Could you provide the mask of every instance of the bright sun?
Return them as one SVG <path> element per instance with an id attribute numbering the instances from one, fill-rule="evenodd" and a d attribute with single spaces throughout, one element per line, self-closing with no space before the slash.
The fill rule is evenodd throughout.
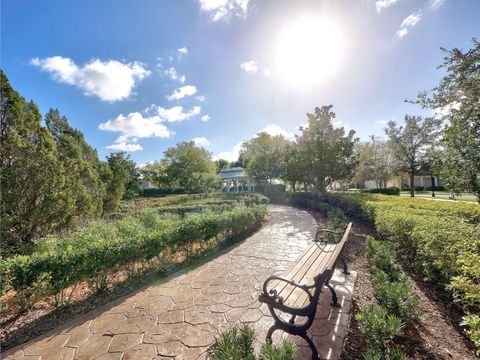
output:
<path id="1" fill-rule="evenodd" d="M 330 20 L 319 17 L 310 16 L 312 17 L 302 17 L 285 26 L 280 32 L 274 45 L 275 67 L 275 72 L 279 77 L 283 81 L 295 86 L 304 87 L 320 83 L 324 81 L 335 72 L 338 67 L 343 56 L 345 40 L 337 24 Z"/>

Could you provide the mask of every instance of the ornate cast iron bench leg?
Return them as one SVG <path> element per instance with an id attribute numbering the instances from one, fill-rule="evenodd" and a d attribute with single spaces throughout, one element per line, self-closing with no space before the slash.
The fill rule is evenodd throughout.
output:
<path id="1" fill-rule="evenodd" d="M 305 330 L 305 332 L 300 332 L 292 335 L 296 335 L 299 336 L 305 340 L 308 344 L 312 352 L 312 360 L 317 360 L 319 359 L 318 352 L 313 342 L 308 335 Z M 281 330 L 285 331 L 282 327 L 276 324 L 274 324 L 274 325 L 270 327 L 266 336 L 266 339 L 267 343 L 271 344 L 272 343 L 272 339 L 273 333 L 277 330 Z"/>

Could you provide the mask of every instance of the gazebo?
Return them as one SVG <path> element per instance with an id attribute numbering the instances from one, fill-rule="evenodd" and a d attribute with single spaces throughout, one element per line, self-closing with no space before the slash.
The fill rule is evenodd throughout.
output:
<path id="1" fill-rule="evenodd" d="M 222 180 L 223 184 L 222 191 L 225 192 L 255 192 L 255 183 L 253 177 L 250 177 L 242 167 L 233 167 L 231 168 L 226 168 L 220 171 L 219 176 Z"/>

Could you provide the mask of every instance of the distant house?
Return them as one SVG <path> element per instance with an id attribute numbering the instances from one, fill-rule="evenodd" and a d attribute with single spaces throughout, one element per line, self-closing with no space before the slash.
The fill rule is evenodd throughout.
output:
<path id="1" fill-rule="evenodd" d="M 232 167 L 230 168 L 226 168 L 220 171 L 218 175 L 222 180 L 223 184 L 222 188 L 222 192 L 255 192 L 255 182 L 253 177 L 249 176 L 243 168 L 239 167 Z"/>
<path id="2" fill-rule="evenodd" d="M 430 190 L 432 186 L 432 179 L 431 175 L 425 172 L 420 172 L 414 176 L 414 185 L 415 189 L 426 190 Z M 373 180 L 368 180 L 363 183 L 353 184 L 348 184 L 344 182 L 340 181 L 335 181 L 332 185 L 332 189 L 346 189 L 350 187 L 355 187 L 364 188 L 368 190 L 377 188 L 377 183 Z M 388 182 L 386 187 L 397 187 L 401 189 L 410 189 L 410 178 L 407 173 L 406 175 L 392 176 Z M 444 186 L 440 179 L 436 176 L 434 176 L 435 187 L 442 187 Z"/>
<path id="3" fill-rule="evenodd" d="M 144 189 L 155 188 L 155 186 L 154 186 L 148 181 L 144 179 L 141 179 L 140 182 L 141 188 Z"/>

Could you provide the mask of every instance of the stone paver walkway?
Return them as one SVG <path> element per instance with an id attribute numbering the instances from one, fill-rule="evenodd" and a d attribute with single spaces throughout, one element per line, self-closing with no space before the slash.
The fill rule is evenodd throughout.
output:
<path id="1" fill-rule="evenodd" d="M 268 276 L 281 272 L 307 247 L 314 237 L 316 229 L 316 222 L 307 212 L 285 206 L 270 206 L 271 221 L 258 232 L 243 242 L 222 252 L 219 256 L 204 264 L 175 275 L 163 282 L 149 287 L 88 314 L 4 354 L 4 359 L 123 359 L 205 359 L 208 349 L 218 334 L 240 323 L 249 323 L 255 328 L 258 340 L 263 342 L 268 329 L 273 323 L 267 308 L 257 301 L 263 282 Z M 348 321 L 348 316 L 355 273 L 346 277 L 337 271 L 331 284 L 336 287 L 342 308 L 330 308 L 331 295 L 327 290 L 317 312 L 317 319 L 310 331 L 322 359 L 339 359 Z M 299 346 L 298 359 L 309 359 L 311 354 L 303 340 L 291 337 Z M 274 337 L 274 344 L 281 337 L 290 337 L 277 331 Z"/>

